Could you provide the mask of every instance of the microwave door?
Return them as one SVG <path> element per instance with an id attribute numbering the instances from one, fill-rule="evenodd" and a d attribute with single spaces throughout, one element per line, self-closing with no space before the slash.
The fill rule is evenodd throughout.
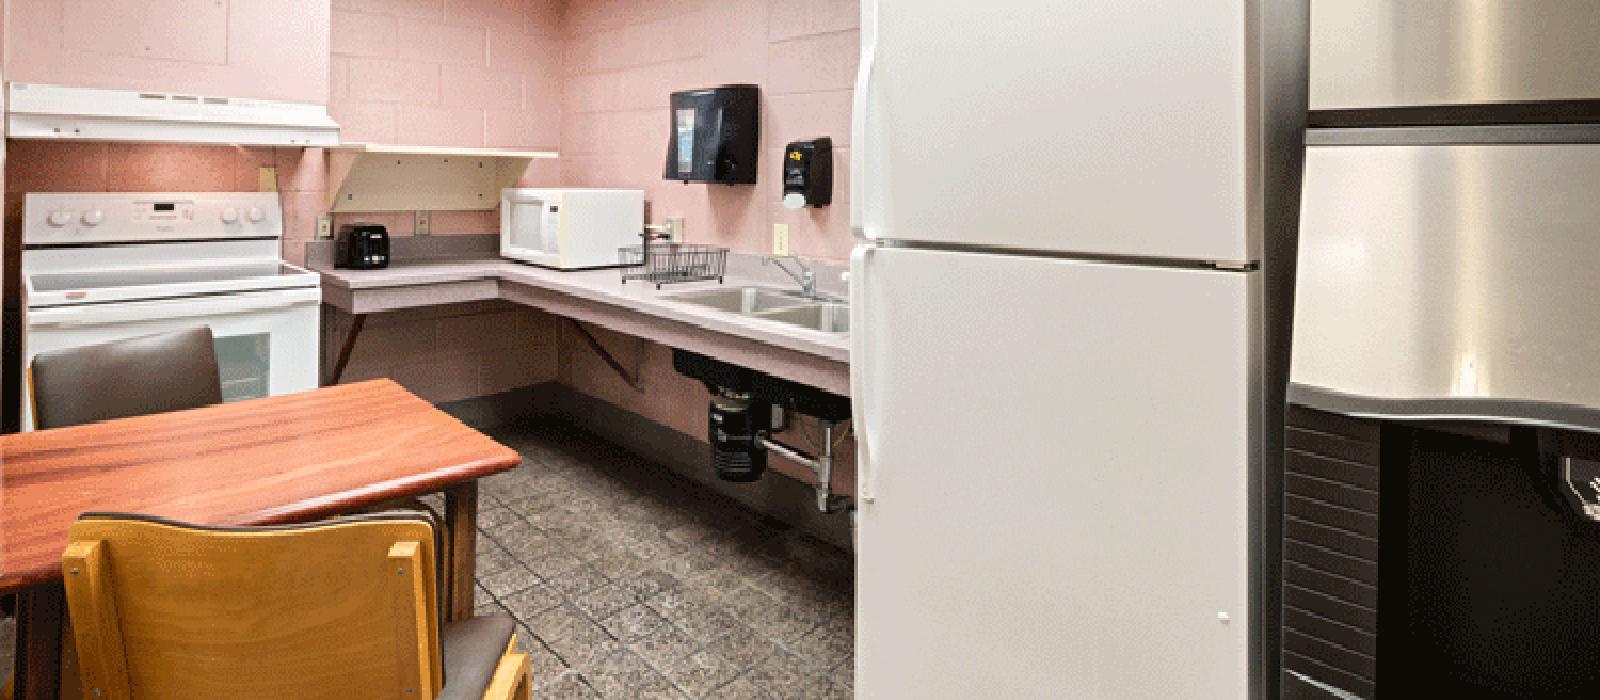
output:
<path id="1" fill-rule="evenodd" d="M 547 210 L 545 201 L 529 199 L 511 202 L 510 228 L 509 235 L 512 248 L 520 253 L 542 254 L 550 251 L 552 247 L 548 243 L 549 236 L 544 232 L 545 216 Z"/>

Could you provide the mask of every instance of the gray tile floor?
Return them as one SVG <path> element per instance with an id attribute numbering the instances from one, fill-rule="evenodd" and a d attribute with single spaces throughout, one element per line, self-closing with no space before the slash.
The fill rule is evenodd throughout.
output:
<path id="1" fill-rule="evenodd" d="M 746 509 L 641 458 L 575 429 L 541 424 L 495 431 L 495 437 L 525 456 L 519 469 L 484 480 L 480 493 L 478 606 L 479 614 L 503 610 L 517 617 L 524 650 L 532 654 L 537 698 L 675 699 L 852 698 L 853 641 L 852 560 L 849 554 Z M 11 625 L 0 621 L 0 670 L 10 668 Z"/>
<path id="2" fill-rule="evenodd" d="M 852 559 L 847 553 L 750 511 L 619 448 L 572 429 L 538 425 L 499 431 L 494 436 L 524 454 L 524 464 L 514 471 L 485 480 L 480 499 L 479 610 L 505 609 L 521 621 L 541 698 L 851 698 L 853 647 Z"/>

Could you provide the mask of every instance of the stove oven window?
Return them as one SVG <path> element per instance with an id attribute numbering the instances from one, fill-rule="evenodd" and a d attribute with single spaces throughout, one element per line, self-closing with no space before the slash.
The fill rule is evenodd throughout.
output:
<path id="1" fill-rule="evenodd" d="M 269 333 L 249 334 L 216 338 L 216 352 L 221 375 L 223 399 L 228 402 L 269 396 L 270 389 L 271 342 Z"/>

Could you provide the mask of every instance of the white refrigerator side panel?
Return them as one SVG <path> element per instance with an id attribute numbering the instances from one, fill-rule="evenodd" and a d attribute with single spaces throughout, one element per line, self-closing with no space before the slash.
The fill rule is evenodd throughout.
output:
<path id="1" fill-rule="evenodd" d="M 857 80 L 851 178 L 854 224 L 867 238 L 977 245 L 1092 254 L 1240 261 L 1257 258 L 1247 236 L 1247 140 L 1254 127 L 1247 117 L 1247 0 L 1165 0 L 1130 2 L 1064 2 L 1060 0 L 1016 0 L 999 5 L 965 0 L 863 0 L 861 72 Z"/>
<path id="2" fill-rule="evenodd" d="M 851 262 L 857 320 L 852 359 L 862 489 L 858 522 L 856 693 L 874 700 L 965 698 L 1229 699 L 1246 697 L 1248 680 L 1248 475 L 1250 462 L 1251 274 L 1122 266 L 1049 259 L 894 249 L 860 249 Z"/>

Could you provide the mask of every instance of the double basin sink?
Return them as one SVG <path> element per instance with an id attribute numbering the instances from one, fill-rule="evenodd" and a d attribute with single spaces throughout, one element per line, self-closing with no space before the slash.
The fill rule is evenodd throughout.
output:
<path id="1" fill-rule="evenodd" d="M 846 334 L 849 330 L 849 308 L 847 303 L 821 298 L 808 298 L 799 293 L 761 287 L 740 287 L 682 293 L 669 296 L 673 300 L 711 308 L 719 311 L 778 322 L 826 333 Z"/>

